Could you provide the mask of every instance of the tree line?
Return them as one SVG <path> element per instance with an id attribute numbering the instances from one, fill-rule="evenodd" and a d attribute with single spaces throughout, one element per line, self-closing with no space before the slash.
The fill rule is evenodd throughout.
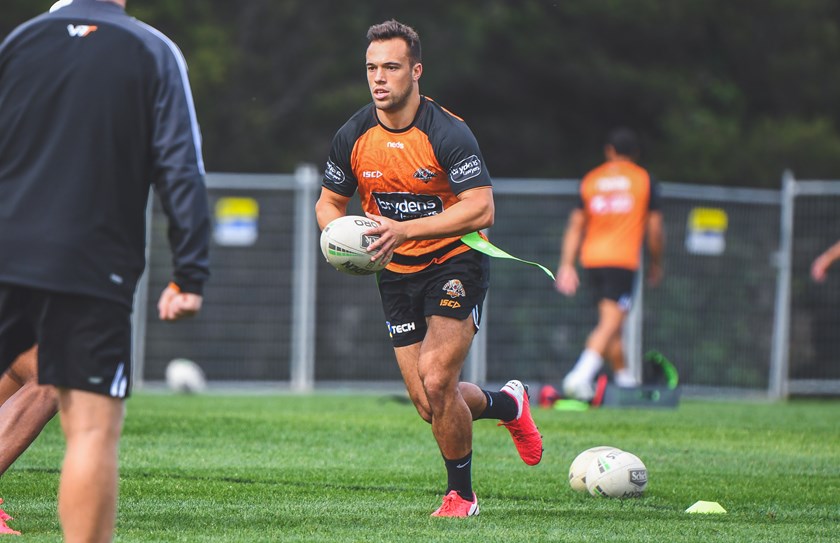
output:
<path id="1" fill-rule="evenodd" d="M 420 90 L 466 120 L 476 134 L 492 175 L 499 177 L 578 177 L 600 161 L 604 135 L 616 124 L 635 128 L 643 138 L 643 163 L 662 181 L 777 188 L 782 170 L 792 168 L 799 178 L 840 178 L 840 4 L 832 0 L 769 0 L 764 2 L 633 0 L 516 0 L 395 2 L 386 0 L 350 2 L 275 0 L 128 0 L 128 12 L 163 31 L 179 44 L 187 59 L 202 130 L 207 171 L 290 172 L 300 162 L 324 163 L 334 131 L 356 110 L 370 100 L 363 71 L 367 26 L 393 17 L 413 26 L 422 36 L 424 69 Z M 0 10 L 0 33 L 4 36 L 18 24 L 50 8 L 50 0 L 3 0 Z"/>

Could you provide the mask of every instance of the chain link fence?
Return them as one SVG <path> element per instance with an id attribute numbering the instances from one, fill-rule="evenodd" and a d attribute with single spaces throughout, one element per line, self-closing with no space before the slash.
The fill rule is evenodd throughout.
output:
<path id="1" fill-rule="evenodd" d="M 628 322 L 630 362 L 638 369 L 642 353 L 655 348 L 677 365 L 685 392 L 702 394 L 747 393 L 783 397 L 790 393 L 840 394 L 839 327 L 840 269 L 821 285 L 809 280 L 811 260 L 840 236 L 840 182 L 795 182 L 791 177 L 789 190 L 760 190 L 662 183 L 666 232 L 665 279 L 658 288 L 640 287 L 636 308 Z M 401 380 L 389 341 L 374 277 L 349 277 L 333 270 L 320 255 L 313 209 L 321 175 L 311 166 L 290 175 L 208 174 L 207 181 L 215 221 L 211 260 L 212 280 L 207 284 L 203 312 L 193 320 L 172 324 L 158 321 L 155 307 L 158 294 L 169 281 L 171 267 L 164 216 L 156 203 L 150 208 L 148 272 L 138 290 L 135 320 L 135 383 L 162 380 L 167 362 L 184 357 L 199 362 L 212 383 L 241 384 L 253 383 L 304 390 L 322 386 L 394 384 Z M 552 281 L 537 268 L 494 258 L 482 326 L 464 369 L 466 379 L 497 384 L 512 378 L 557 385 L 575 361 L 597 316 L 586 287 L 571 299 L 556 294 Z M 512 254 L 555 270 L 565 223 L 577 200 L 577 179 L 495 179 L 496 223 L 488 233 L 492 242 Z M 790 243 L 785 244 L 785 217 L 790 216 Z M 361 213 L 355 198 L 350 213 Z"/>

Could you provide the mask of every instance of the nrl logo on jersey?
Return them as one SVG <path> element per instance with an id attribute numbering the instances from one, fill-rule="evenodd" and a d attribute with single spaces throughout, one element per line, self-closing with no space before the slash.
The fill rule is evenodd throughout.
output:
<path id="1" fill-rule="evenodd" d="M 426 183 L 427 183 L 431 180 L 437 176 L 437 174 L 429 169 L 421 167 L 413 174 L 414 178 Z"/>

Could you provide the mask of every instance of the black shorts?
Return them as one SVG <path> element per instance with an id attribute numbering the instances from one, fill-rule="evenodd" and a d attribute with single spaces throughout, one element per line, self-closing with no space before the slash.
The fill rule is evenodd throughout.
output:
<path id="1" fill-rule="evenodd" d="M 625 313 L 632 307 L 634 283 L 636 272 L 625 268 L 606 267 L 590 268 L 585 269 L 587 282 L 592 291 L 596 303 L 605 298 L 616 302 Z"/>
<path id="2" fill-rule="evenodd" d="M 131 312 L 128 307 L 112 301 L 88 296 L 53 292 L 0 283 L 0 372 L 5 371 L 20 354 L 38 343 L 38 369 L 39 383 L 59 387 L 82 390 L 118 398 L 129 396 L 131 384 Z"/>
<path id="3" fill-rule="evenodd" d="M 480 324 L 482 306 L 489 284 L 489 256 L 470 249 L 440 264 L 434 264 L 416 273 L 400 274 L 384 270 L 380 275 L 378 284 L 387 326 L 394 347 L 401 347 L 421 342 L 426 335 L 426 316 L 438 315 L 463 320 L 471 316 L 477 330 Z"/>

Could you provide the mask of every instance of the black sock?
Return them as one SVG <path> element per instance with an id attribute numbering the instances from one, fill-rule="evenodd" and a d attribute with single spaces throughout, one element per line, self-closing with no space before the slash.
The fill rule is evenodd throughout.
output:
<path id="1" fill-rule="evenodd" d="M 517 405 L 514 399 L 506 393 L 501 391 L 492 391 L 482 390 L 487 398 L 487 404 L 484 410 L 475 420 L 488 418 L 501 420 L 507 422 L 515 419 L 518 411 Z"/>
<path id="2" fill-rule="evenodd" d="M 454 490 L 464 499 L 469 501 L 473 501 L 473 493 L 471 479 L 471 463 L 472 451 L 464 457 L 456 460 L 444 459 L 448 477 L 448 484 L 446 494 Z"/>

